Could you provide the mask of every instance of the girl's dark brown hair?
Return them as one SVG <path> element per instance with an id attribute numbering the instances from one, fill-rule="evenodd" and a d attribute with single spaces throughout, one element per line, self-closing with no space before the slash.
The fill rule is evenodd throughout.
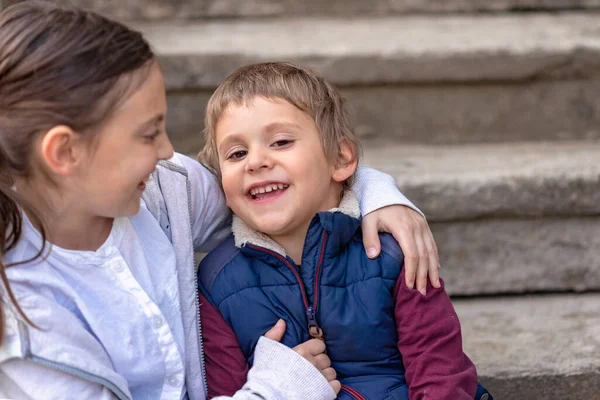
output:
<path id="1" fill-rule="evenodd" d="M 42 1 L 26 1 L 10 6 L 0 13 L 0 300 L 8 299 L 14 308 L 27 322 L 31 323 L 18 304 L 9 284 L 6 269 L 35 260 L 44 254 L 44 244 L 34 258 L 4 265 L 3 258 L 19 241 L 23 227 L 22 211 L 26 211 L 40 229 L 45 244 L 46 234 L 42 219 L 12 188 L 15 178 L 31 178 L 33 171 L 33 145 L 36 138 L 58 125 L 66 125 L 79 134 L 92 138 L 102 124 L 116 109 L 122 100 L 145 79 L 154 56 L 150 47 L 141 34 L 121 24 L 93 13 L 73 8 L 62 8 Z M 3 307 L 9 304 L 0 304 L 0 346 L 4 337 L 5 325 Z"/>

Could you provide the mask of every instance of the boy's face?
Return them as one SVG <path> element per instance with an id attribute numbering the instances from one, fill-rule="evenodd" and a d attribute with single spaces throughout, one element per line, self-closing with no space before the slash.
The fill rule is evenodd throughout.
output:
<path id="1" fill-rule="evenodd" d="M 222 183 L 229 207 L 246 223 L 257 230 L 267 234 L 276 240 L 305 234 L 308 226 L 315 213 L 339 206 L 341 183 L 351 175 L 354 169 L 347 173 L 336 167 L 326 158 L 317 126 L 310 116 L 284 100 L 258 97 L 241 106 L 230 104 L 216 124 L 216 141 L 222 178 Z"/>

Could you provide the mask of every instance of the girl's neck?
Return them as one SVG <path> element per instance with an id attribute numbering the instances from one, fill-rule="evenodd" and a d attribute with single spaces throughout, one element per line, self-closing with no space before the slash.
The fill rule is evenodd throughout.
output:
<path id="1" fill-rule="evenodd" d="M 44 190 L 43 193 L 29 185 L 16 183 L 16 187 L 20 197 L 27 200 L 30 206 L 34 209 L 43 222 L 46 233 L 46 237 L 49 242 L 64 249 L 84 251 L 96 251 L 107 239 L 112 229 L 113 219 L 104 217 L 92 216 L 86 213 L 74 201 L 70 201 L 61 196 L 52 195 L 52 190 Z M 36 218 L 28 215 L 29 219 L 37 230 L 41 230 Z"/>

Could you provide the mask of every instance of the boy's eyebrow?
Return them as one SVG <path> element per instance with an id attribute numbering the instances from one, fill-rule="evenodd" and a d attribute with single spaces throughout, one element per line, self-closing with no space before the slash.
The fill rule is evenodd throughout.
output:
<path id="1" fill-rule="evenodd" d="M 237 134 L 229 134 L 223 141 L 217 145 L 217 151 L 220 153 L 227 149 L 228 145 L 229 147 L 231 143 L 234 143 L 240 140 L 241 135 Z"/>
<path id="2" fill-rule="evenodd" d="M 136 130 L 137 133 L 140 133 L 153 126 L 164 121 L 165 117 L 164 114 L 158 114 L 145 122 L 139 125 L 137 129 Z"/>
<path id="3" fill-rule="evenodd" d="M 265 132 L 272 133 L 276 131 L 283 130 L 291 129 L 296 130 L 302 130 L 301 126 L 295 123 L 291 122 L 284 122 L 276 121 L 278 122 L 273 122 L 269 124 L 264 128 Z"/>
<path id="4" fill-rule="evenodd" d="M 278 121 L 267 124 L 263 129 L 263 132 L 270 134 L 283 130 L 300 130 L 303 128 L 301 126 L 292 122 L 286 122 Z M 227 136 L 222 142 L 217 144 L 217 152 L 223 153 L 231 144 L 242 140 L 243 134 L 234 133 Z"/>

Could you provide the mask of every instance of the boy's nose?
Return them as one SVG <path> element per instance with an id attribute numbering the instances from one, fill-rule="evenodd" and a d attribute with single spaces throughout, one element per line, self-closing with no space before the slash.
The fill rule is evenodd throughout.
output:
<path id="1" fill-rule="evenodd" d="M 272 164 L 268 156 L 264 151 L 258 150 L 249 151 L 247 156 L 246 171 L 249 172 L 255 172 L 262 169 L 268 169 Z"/>

